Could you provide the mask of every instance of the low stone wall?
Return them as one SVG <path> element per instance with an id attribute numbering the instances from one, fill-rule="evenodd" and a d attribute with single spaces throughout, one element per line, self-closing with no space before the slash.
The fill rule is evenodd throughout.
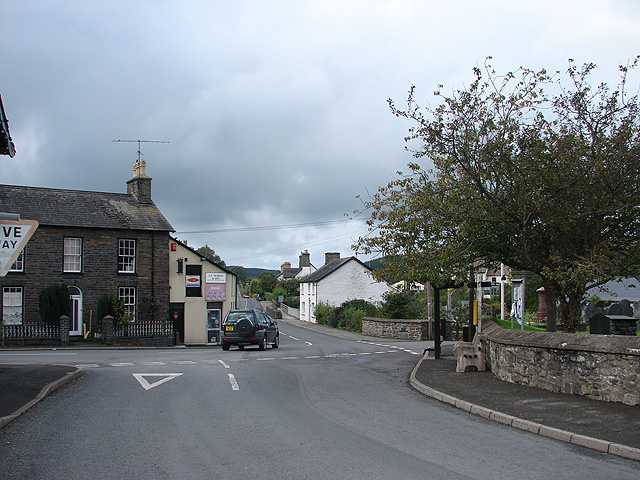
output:
<path id="1" fill-rule="evenodd" d="M 640 405 L 640 337 L 599 335 L 589 335 L 543 332 L 525 332 L 499 328 L 486 335 L 486 362 L 493 373 L 502 380 L 562 393 L 583 395 L 592 398 L 605 401 L 620 402 L 630 405 Z"/>
<path id="2" fill-rule="evenodd" d="M 365 335 L 384 338 L 389 338 L 406 339 L 419 341 L 424 340 L 429 340 L 429 324 L 427 320 L 397 319 L 386 319 L 367 317 L 362 318 L 362 333 Z"/>

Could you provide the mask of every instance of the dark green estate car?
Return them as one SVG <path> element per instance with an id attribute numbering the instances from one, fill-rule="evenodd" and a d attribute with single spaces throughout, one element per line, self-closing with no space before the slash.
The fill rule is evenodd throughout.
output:
<path id="1" fill-rule="evenodd" d="M 279 348 L 279 330 L 276 321 L 271 320 L 265 313 L 260 310 L 254 309 L 244 309 L 242 310 L 232 310 L 227 313 L 222 325 L 222 349 L 228 351 L 231 345 L 237 345 L 241 350 L 248 345 L 258 345 L 260 350 L 265 350 L 268 343 L 274 348 Z"/>

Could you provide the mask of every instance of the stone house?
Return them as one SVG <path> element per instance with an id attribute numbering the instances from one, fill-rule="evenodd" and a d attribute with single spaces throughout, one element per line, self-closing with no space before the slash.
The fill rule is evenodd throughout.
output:
<path id="1" fill-rule="evenodd" d="M 143 159 L 134 165 L 134 177 L 128 181 L 126 194 L 5 185 L 0 185 L 0 213 L 19 214 L 23 220 L 38 220 L 39 226 L 6 276 L 0 279 L 2 291 L 1 304 L 3 323 L 24 324 L 40 324 L 38 305 L 39 293 L 49 284 L 61 282 L 66 283 L 72 302 L 72 311 L 70 321 L 70 337 L 80 338 L 90 330 L 98 331 L 97 311 L 98 299 L 103 295 L 115 292 L 124 301 L 125 311 L 131 321 L 167 320 L 169 307 L 169 267 L 168 240 L 173 228 L 153 202 L 151 196 L 151 178 L 145 174 L 145 164 Z"/>
<path id="2" fill-rule="evenodd" d="M 371 273 L 373 270 L 355 257 L 340 258 L 340 253 L 325 253 L 325 265 L 300 281 L 300 320 L 316 323 L 315 309 L 318 304 L 325 304 L 331 306 L 338 306 L 347 300 L 362 299 L 372 303 L 381 302 L 384 294 L 390 290 L 389 285 L 384 282 L 380 282 L 374 279 Z"/>
<path id="3" fill-rule="evenodd" d="M 220 343 L 220 329 L 222 320 L 230 309 L 236 308 L 237 290 L 237 276 L 229 270 L 209 260 L 185 244 L 174 238 L 169 238 L 169 245 L 170 318 L 174 321 L 174 330 L 179 336 L 178 341 L 190 345 L 215 345 Z"/>

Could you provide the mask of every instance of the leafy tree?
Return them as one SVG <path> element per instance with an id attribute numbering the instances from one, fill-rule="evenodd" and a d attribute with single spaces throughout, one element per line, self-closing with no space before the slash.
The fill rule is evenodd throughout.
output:
<path id="1" fill-rule="evenodd" d="M 277 281 L 275 276 L 269 272 L 264 271 L 258 277 L 265 292 L 272 292 L 276 285 Z"/>
<path id="2" fill-rule="evenodd" d="M 228 269 L 237 276 L 239 283 L 244 284 L 248 283 L 248 279 L 245 268 L 241 266 L 232 266 Z"/>
<path id="3" fill-rule="evenodd" d="M 39 311 L 40 319 L 45 323 L 51 325 L 59 324 L 61 316 L 65 315 L 69 317 L 71 309 L 71 300 L 68 292 L 67 287 L 64 283 L 54 283 L 44 288 L 39 295 Z"/>
<path id="4" fill-rule="evenodd" d="M 383 318 L 396 319 L 412 319 L 423 318 L 425 315 L 425 308 L 419 300 L 415 292 L 407 291 L 401 292 L 386 292 L 383 297 L 383 302 L 381 310 Z"/>
<path id="5" fill-rule="evenodd" d="M 207 245 L 201 247 L 196 250 L 199 254 L 216 264 L 221 266 L 226 267 L 226 265 L 219 255 L 216 254 L 214 250 Z"/>
<path id="6" fill-rule="evenodd" d="M 393 114 L 416 123 L 405 140 L 420 142 L 419 148 L 411 150 L 416 158 L 425 157 L 433 162 L 433 169 L 425 170 L 416 163 L 409 164 L 410 172 L 400 176 L 366 200 L 362 210 L 371 210 L 370 235 L 360 238 L 354 247 L 367 253 L 379 252 L 388 257 L 382 270 L 373 271 L 377 276 L 401 277 L 409 281 L 444 283 L 452 278 L 468 279 L 470 264 L 503 262 L 515 270 L 526 270 L 539 275 L 546 292 L 549 318 L 547 330 L 555 330 L 555 308 L 558 301 L 564 330 L 574 332 L 580 319 L 582 298 L 588 288 L 640 270 L 640 127 L 637 96 L 628 96 L 625 90 L 628 73 L 637 66 L 638 58 L 628 67 L 620 67 L 620 82 L 613 90 L 603 83 L 594 87 L 588 82 L 595 65 L 586 64 L 579 68 L 571 61 L 565 76 L 522 68 L 499 77 L 487 62 L 484 69 L 474 68 L 475 79 L 468 88 L 444 95 L 440 88 L 434 93 L 439 102 L 435 107 L 420 108 L 415 102 L 415 88 L 410 89 L 406 110 L 400 110 L 389 100 Z"/>

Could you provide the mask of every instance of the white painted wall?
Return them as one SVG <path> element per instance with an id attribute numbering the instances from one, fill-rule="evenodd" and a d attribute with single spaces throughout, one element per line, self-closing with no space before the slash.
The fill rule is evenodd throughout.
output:
<path id="1" fill-rule="evenodd" d="M 371 303 L 382 302 L 384 292 L 390 291 L 387 283 L 375 281 L 369 270 L 354 259 L 346 263 L 326 277 L 316 283 L 301 283 L 300 301 L 301 305 L 300 320 L 316 323 L 315 312 L 315 306 L 319 304 L 325 304 L 336 307 L 347 301 L 357 299 L 363 299 Z M 302 305 L 304 302 L 304 310 Z"/>

